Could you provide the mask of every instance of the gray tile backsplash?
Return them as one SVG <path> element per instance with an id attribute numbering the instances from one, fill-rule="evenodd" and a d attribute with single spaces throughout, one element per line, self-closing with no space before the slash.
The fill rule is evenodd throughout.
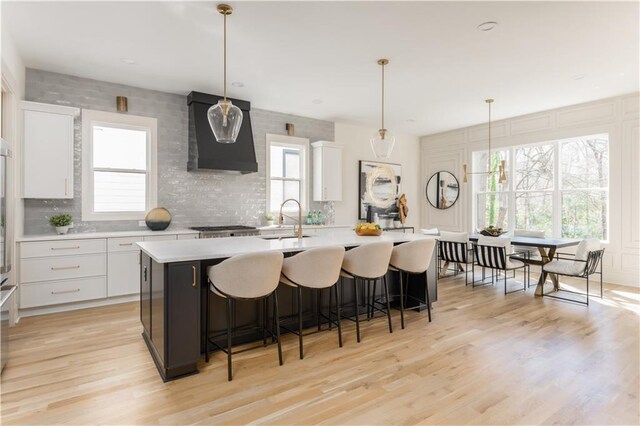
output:
<path id="1" fill-rule="evenodd" d="M 197 225 L 225 225 L 230 224 L 261 225 L 265 208 L 266 186 L 265 171 L 266 133 L 285 134 L 285 122 L 295 123 L 296 136 L 308 138 L 312 141 L 319 140 L 334 140 L 334 123 L 259 109 L 252 109 L 251 115 L 258 168 L 258 173 L 242 175 L 231 175 L 205 171 L 187 172 L 188 141 L 188 108 L 185 96 L 167 93 L 27 68 L 25 100 L 114 112 L 116 95 L 128 96 L 129 114 L 154 117 L 158 119 L 158 205 L 165 207 L 173 214 L 172 227 L 185 227 Z M 25 200 L 24 213 L 24 234 L 54 233 L 48 222 L 49 215 L 68 211 L 74 218 L 75 232 L 140 230 L 137 221 L 81 221 L 81 117 L 75 121 L 74 162 L 74 198 L 69 200 Z M 321 208 L 321 203 L 311 203 L 311 209 Z"/>

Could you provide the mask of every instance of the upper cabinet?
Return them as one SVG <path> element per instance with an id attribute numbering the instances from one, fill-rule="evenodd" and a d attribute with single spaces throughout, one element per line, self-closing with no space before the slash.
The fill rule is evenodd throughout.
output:
<path id="1" fill-rule="evenodd" d="M 23 184 L 22 197 L 40 199 L 73 199 L 73 187 L 74 169 L 73 156 L 74 134 L 74 119 L 81 113 L 78 108 L 24 101 L 22 105 L 23 117 Z"/>
<path id="2" fill-rule="evenodd" d="M 312 142 L 313 152 L 313 201 L 342 201 L 342 146 L 333 142 L 322 141 Z"/>

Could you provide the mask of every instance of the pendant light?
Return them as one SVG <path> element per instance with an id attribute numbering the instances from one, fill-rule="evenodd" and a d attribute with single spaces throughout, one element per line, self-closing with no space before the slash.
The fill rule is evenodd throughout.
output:
<path id="1" fill-rule="evenodd" d="M 495 99 L 486 99 L 485 101 L 488 105 L 489 112 L 488 129 L 488 138 L 489 142 L 488 153 L 488 168 L 486 172 L 469 172 L 467 164 L 463 164 L 463 171 L 464 175 L 463 179 L 463 183 L 468 183 L 468 174 L 482 174 L 490 176 L 496 174 L 498 175 L 498 183 L 503 183 L 507 181 L 506 172 L 506 160 L 501 160 L 498 166 L 498 170 L 494 170 L 492 166 L 491 139 L 491 106 Z"/>
<path id="2" fill-rule="evenodd" d="M 207 114 L 210 126 L 218 143 L 235 143 L 243 120 L 243 113 L 237 106 L 233 105 L 231 101 L 227 99 L 227 16 L 232 14 L 233 10 L 231 6 L 224 4 L 218 4 L 217 11 L 224 16 L 224 87 L 223 99 L 219 100 L 217 104 L 210 107 Z"/>
<path id="3" fill-rule="evenodd" d="M 376 62 L 382 67 L 382 103 L 381 124 L 381 128 L 374 134 L 370 140 L 370 143 L 376 158 L 384 159 L 389 158 L 393 149 L 395 142 L 395 138 L 384 126 L 384 83 L 385 79 L 384 68 L 390 61 L 387 59 L 380 59 Z"/>

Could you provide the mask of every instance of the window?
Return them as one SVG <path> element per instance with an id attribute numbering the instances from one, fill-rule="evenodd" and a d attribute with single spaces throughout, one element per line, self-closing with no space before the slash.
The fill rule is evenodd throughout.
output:
<path id="1" fill-rule="evenodd" d="M 309 159 L 308 152 L 309 143 L 308 139 L 295 137 L 267 134 L 267 174 L 268 178 L 267 189 L 267 210 L 272 213 L 278 213 L 283 200 L 294 198 L 300 202 L 303 210 L 307 210 L 308 202 L 308 163 Z M 283 211 L 293 212 L 297 210 L 295 203 L 291 202 L 284 206 Z"/>
<path id="2" fill-rule="evenodd" d="M 156 205 L 156 144 L 157 122 L 154 118 L 143 117 L 87 110 L 82 111 L 83 132 L 82 150 L 83 154 L 82 199 L 82 220 L 137 220 L 144 219 L 145 213 Z"/>
<path id="3" fill-rule="evenodd" d="M 474 226 L 481 229 L 491 224 L 509 230 L 518 229 L 543 230 L 548 237 L 591 238 L 608 239 L 608 214 L 609 178 L 608 135 L 601 134 L 530 145 L 523 145 L 492 152 L 492 167 L 497 170 L 498 162 L 503 159 L 507 161 L 507 182 L 500 184 L 497 175 L 473 175 L 474 195 Z M 488 170 L 488 152 L 474 152 L 473 159 L 473 171 Z"/>

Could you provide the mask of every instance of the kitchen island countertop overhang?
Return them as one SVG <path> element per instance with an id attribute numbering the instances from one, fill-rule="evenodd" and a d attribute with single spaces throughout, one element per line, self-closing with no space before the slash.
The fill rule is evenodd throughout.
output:
<path id="1" fill-rule="evenodd" d="M 265 251 L 297 252 L 319 247 L 334 246 L 353 247 L 378 241 L 390 241 L 395 244 L 422 239 L 433 239 L 437 237 L 427 235 L 390 232 L 384 233 L 380 236 L 358 236 L 352 230 L 346 231 L 342 230 L 327 235 L 317 236 L 308 236 L 301 239 L 295 238 L 267 239 L 257 236 L 232 237 L 212 239 L 198 239 L 178 241 L 163 241 L 141 242 L 137 243 L 141 250 L 158 263 L 167 263 L 187 261 L 227 258 L 237 255 Z"/>

